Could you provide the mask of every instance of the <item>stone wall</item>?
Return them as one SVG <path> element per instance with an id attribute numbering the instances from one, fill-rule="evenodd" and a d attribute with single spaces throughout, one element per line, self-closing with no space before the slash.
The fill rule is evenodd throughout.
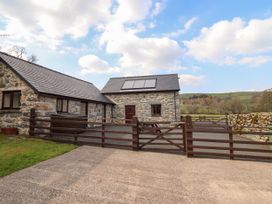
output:
<path id="1" fill-rule="evenodd" d="M 120 118 L 125 119 L 125 105 L 135 105 L 136 112 L 136 116 L 138 117 L 140 121 L 174 121 L 179 120 L 180 116 L 180 111 L 179 105 L 180 107 L 179 101 L 177 96 L 178 92 L 156 92 L 152 93 L 140 93 L 118 94 L 104 94 L 109 98 L 117 104 L 114 106 L 113 115 L 114 118 Z M 160 117 L 152 117 L 151 112 L 151 104 L 161 104 L 161 108 L 162 114 Z"/>
<path id="2" fill-rule="evenodd" d="M 106 108 L 106 122 L 111 122 L 112 116 L 112 109 L 113 109 L 112 105 L 107 105 Z"/>
<path id="3" fill-rule="evenodd" d="M 2 109 L 2 91 L 21 91 L 21 106 L 20 110 L 0 110 L 0 127 L 16 127 L 20 130 L 19 131 L 20 134 L 24 134 L 28 132 L 28 125 L 29 125 L 28 121 L 30 110 L 30 109 L 35 107 L 35 105 L 38 100 L 38 95 L 23 81 L 14 73 L 9 69 L 2 63 L 0 61 L 0 100 L 1 102 L 0 109 Z"/>
<path id="4" fill-rule="evenodd" d="M 56 113 L 56 99 L 50 97 L 40 96 L 30 87 L 22 80 L 11 70 L 4 65 L 5 64 L 0 63 L 0 122 L 0 128 L 10 127 L 14 127 L 18 128 L 20 134 L 28 134 L 29 124 L 29 119 L 30 109 L 35 108 L 38 116 L 48 116 L 52 113 Z M 21 91 L 21 96 L 20 100 L 21 102 L 21 106 L 19 110 L 2 110 L 2 99 L 3 91 Z"/>
<path id="5" fill-rule="evenodd" d="M 81 101 L 75 100 L 69 100 L 68 105 L 68 112 L 71 113 L 76 114 L 80 114 L 81 105 Z"/>
<path id="6" fill-rule="evenodd" d="M 14 127 L 18 128 L 20 134 L 28 134 L 29 126 L 29 121 L 30 109 L 35 108 L 36 110 L 37 116 L 49 116 L 56 113 L 56 97 L 46 96 L 36 94 L 32 88 L 30 87 L 22 80 L 11 70 L 7 68 L 4 64 L 0 63 L 0 128 L 10 127 Z M 2 95 L 3 91 L 21 91 L 21 106 L 19 110 L 2 110 Z M 103 116 L 103 105 L 98 103 L 88 103 L 89 110 L 88 117 L 93 120 L 101 121 Z M 80 100 L 69 100 L 68 107 L 68 112 L 71 113 L 80 114 Z M 110 105 L 107 105 L 107 118 L 111 118 L 111 110 Z"/>
<path id="7" fill-rule="evenodd" d="M 249 114 L 232 114 L 228 115 L 229 122 L 232 127 L 233 125 L 233 129 L 239 131 L 250 131 L 254 132 L 271 131 L 272 125 L 272 113 L 251 113 Z M 256 135 L 253 139 L 261 141 L 268 141 L 270 138 L 267 136 Z M 252 136 L 248 136 L 248 137 L 252 139 Z"/>
<path id="8" fill-rule="evenodd" d="M 102 120 L 104 117 L 104 105 L 99 103 L 89 103 L 88 106 L 88 120 L 91 122 L 102 122 Z M 106 119 L 108 123 L 112 117 L 112 105 L 106 105 Z"/>

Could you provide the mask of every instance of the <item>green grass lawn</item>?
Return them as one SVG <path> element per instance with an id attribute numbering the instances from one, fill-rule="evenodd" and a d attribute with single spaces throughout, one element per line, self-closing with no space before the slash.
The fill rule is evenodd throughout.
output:
<path id="1" fill-rule="evenodd" d="M 21 136 L 16 136 L 8 137 L 0 134 L 0 177 L 7 175 L 19 170 L 33 165 L 40 162 L 48 159 L 62 154 L 70 151 L 76 148 L 76 146 L 72 144 L 62 144 L 44 140 L 40 139 L 34 139 L 28 138 Z"/>

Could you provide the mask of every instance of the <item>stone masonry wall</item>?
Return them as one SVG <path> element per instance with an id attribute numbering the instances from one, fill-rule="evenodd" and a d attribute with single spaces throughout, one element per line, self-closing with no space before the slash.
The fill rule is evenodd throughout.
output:
<path id="1" fill-rule="evenodd" d="M 0 128 L 10 127 L 14 127 L 18 128 L 20 134 L 28 134 L 29 126 L 29 117 L 31 108 L 35 108 L 38 116 L 49 116 L 53 113 L 56 113 L 56 98 L 47 96 L 41 96 L 35 93 L 33 89 L 30 87 L 22 80 L 11 70 L 2 63 L 0 63 Z M 21 96 L 20 100 L 21 102 L 21 106 L 19 110 L 2 110 L 2 97 L 3 91 L 21 91 Z M 102 120 L 103 114 L 103 105 L 98 103 L 89 103 L 89 115 L 90 120 L 96 119 Z M 80 114 L 80 100 L 69 100 L 68 111 L 70 113 Z M 107 111 L 107 118 L 112 116 Z"/>
<path id="2" fill-rule="evenodd" d="M 120 118 L 125 119 L 125 105 L 135 105 L 136 112 L 136 116 L 138 117 L 140 121 L 174 121 L 179 120 L 180 116 L 179 107 L 179 101 L 176 92 L 158 92 L 154 93 L 141 93 L 119 94 L 106 94 L 106 96 L 116 103 L 113 112 L 113 118 Z M 161 104 L 162 112 L 161 117 L 151 117 L 151 104 Z M 176 114 L 175 112 L 176 109 Z"/>
<path id="3" fill-rule="evenodd" d="M 68 105 L 68 112 L 71 113 L 76 114 L 80 114 L 81 104 L 81 102 L 76 100 L 69 100 Z"/>
<path id="4" fill-rule="evenodd" d="M 88 121 L 93 122 L 102 122 L 102 120 L 104 117 L 104 105 L 99 103 L 89 103 L 88 106 Z M 111 118 L 112 112 L 111 114 L 112 107 L 111 109 L 111 105 L 106 105 L 106 118 L 107 122 L 109 122 Z"/>
<path id="5" fill-rule="evenodd" d="M 0 127 L 17 127 L 19 130 L 19 134 L 23 134 L 27 133 L 28 129 L 28 120 L 30 109 L 34 107 L 38 99 L 38 95 L 23 81 L 14 73 L 9 69 L 2 63 L 0 61 L 0 99 L 1 103 L 0 105 L 0 109 L 2 109 L 2 91 L 21 91 L 21 106 L 20 110 L 0 110 Z"/>

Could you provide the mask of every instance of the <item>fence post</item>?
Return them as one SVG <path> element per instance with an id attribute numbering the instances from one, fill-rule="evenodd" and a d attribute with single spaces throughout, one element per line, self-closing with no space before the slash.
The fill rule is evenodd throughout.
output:
<path id="1" fill-rule="evenodd" d="M 226 125 L 229 126 L 230 125 L 229 120 L 229 115 L 230 114 L 226 113 Z"/>
<path id="2" fill-rule="evenodd" d="M 188 129 L 192 129 L 192 120 L 191 116 L 186 116 L 185 119 L 185 126 L 186 138 L 187 148 L 186 153 L 187 151 L 187 157 L 193 157 L 193 132 L 190 130 Z"/>
<path id="3" fill-rule="evenodd" d="M 34 132 L 35 128 L 34 129 L 35 123 L 35 114 L 36 116 L 35 110 L 33 107 L 30 111 L 29 126 L 29 134 L 30 136 L 34 136 Z"/>
<path id="4" fill-rule="evenodd" d="M 104 117 L 102 120 L 102 132 L 101 143 L 101 147 L 104 147 L 105 139 L 105 131 L 104 133 L 105 129 L 105 123 L 106 121 Z"/>
<path id="5" fill-rule="evenodd" d="M 132 130 L 133 134 L 132 132 L 132 147 L 133 151 L 138 151 L 139 149 L 139 122 L 137 117 L 135 116 L 134 115 L 132 122 L 133 123 Z"/>
<path id="6" fill-rule="evenodd" d="M 182 129 L 182 133 L 183 141 L 184 154 L 186 154 L 187 150 L 187 144 L 186 129 L 186 124 L 184 123 L 181 124 Z"/>
<path id="7" fill-rule="evenodd" d="M 234 158 L 233 143 L 233 135 L 232 130 L 233 130 L 231 126 L 228 126 L 229 136 L 229 141 L 230 155 L 230 159 L 233 160 Z"/>

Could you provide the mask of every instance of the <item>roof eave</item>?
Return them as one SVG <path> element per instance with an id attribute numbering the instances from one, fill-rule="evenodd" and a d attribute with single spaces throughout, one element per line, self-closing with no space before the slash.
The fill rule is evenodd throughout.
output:
<path id="1" fill-rule="evenodd" d="M 59 97 L 70 99 L 77 100 L 92 102 L 97 103 L 108 104 L 115 105 L 115 103 L 108 99 L 110 101 L 108 102 L 104 101 L 92 100 L 88 99 L 80 98 L 73 97 L 60 95 L 56 94 L 41 92 L 40 91 L 40 95 L 50 96 Z"/>
<path id="2" fill-rule="evenodd" d="M 130 94 L 137 93 L 147 93 L 162 92 L 178 92 L 181 90 L 179 89 L 174 89 L 172 90 L 160 90 L 144 91 L 139 91 L 141 90 L 137 91 L 130 91 L 114 92 L 102 92 L 102 94 L 125 94 L 132 93 Z"/>

